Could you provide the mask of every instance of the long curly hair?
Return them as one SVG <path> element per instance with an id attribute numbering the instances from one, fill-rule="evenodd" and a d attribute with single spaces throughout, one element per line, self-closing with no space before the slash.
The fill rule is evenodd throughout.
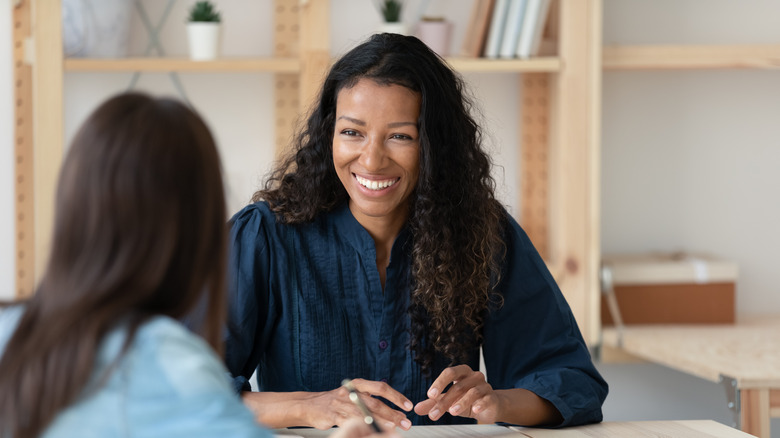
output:
<path id="1" fill-rule="evenodd" d="M 308 222 L 348 200 L 348 196 L 335 171 L 332 152 L 337 97 L 340 90 L 352 87 L 363 77 L 384 84 L 400 85 L 419 93 L 422 99 L 419 123 L 420 143 L 420 168 L 418 185 L 410 198 L 410 214 L 408 225 L 412 235 L 412 279 L 410 305 L 411 328 L 410 347 L 425 374 L 430 374 L 437 352 L 454 364 L 463 361 L 471 350 L 480 344 L 484 317 L 489 305 L 502 302 L 494 289 L 500 275 L 500 265 L 504 253 L 503 232 L 505 211 L 495 197 L 495 183 L 490 173 L 491 161 L 482 147 L 482 131 L 471 114 L 475 107 L 462 79 L 441 58 L 415 37 L 392 34 L 376 34 L 341 57 L 330 70 L 306 123 L 299 130 L 289 156 L 272 171 L 263 188 L 254 194 L 253 202 L 266 200 L 281 222 L 292 224 Z"/>
<path id="2" fill-rule="evenodd" d="M 100 387 L 126 351 L 141 324 L 156 314 L 177 318 L 191 316 L 201 305 L 205 311 L 192 321 L 193 328 L 216 350 L 222 352 L 222 332 L 226 311 L 225 296 L 226 214 L 218 152 L 209 129 L 198 115 L 178 101 L 128 92 L 108 99 L 89 116 L 73 139 L 59 176 L 52 246 L 47 268 L 35 295 L 28 302 L 0 362 L 0 435 L 21 438 L 38 437 L 60 412 L 84 395 Z M 120 324 L 127 324 L 128 332 L 121 355 L 93 382 L 95 362 L 105 335 Z"/>

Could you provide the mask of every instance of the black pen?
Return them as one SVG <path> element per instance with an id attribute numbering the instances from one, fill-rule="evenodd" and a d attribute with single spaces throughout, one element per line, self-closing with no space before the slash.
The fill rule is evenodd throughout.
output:
<path id="1" fill-rule="evenodd" d="M 349 391 L 349 397 L 352 402 L 358 407 L 362 414 L 364 422 L 368 425 L 372 427 L 374 431 L 378 433 L 382 433 L 382 431 L 377 424 L 372 414 L 368 408 L 359 397 L 356 389 L 352 383 L 350 379 L 344 379 L 341 385 Z"/>

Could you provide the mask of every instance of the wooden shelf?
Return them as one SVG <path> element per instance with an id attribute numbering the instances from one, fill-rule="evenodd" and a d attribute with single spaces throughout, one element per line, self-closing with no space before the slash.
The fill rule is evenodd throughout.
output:
<path id="1" fill-rule="evenodd" d="M 780 69 L 780 44 L 765 44 L 763 45 L 654 45 L 632 46 L 608 46 L 603 48 L 603 68 L 613 70 L 637 70 L 684 69 Z"/>
<path id="2" fill-rule="evenodd" d="M 540 57 L 529 59 L 496 59 L 474 58 L 447 58 L 447 62 L 455 69 L 461 72 L 558 72 L 561 68 L 561 60 L 556 57 Z"/>
<path id="3" fill-rule="evenodd" d="M 68 72 L 128 72 L 132 71 L 155 72 L 262 72 L 285 73 L 299 73 L 301 69 L 300 59 L 296 58 L 223 58 L 213 61 L 193 61 L 186 58 L 132 57 L 121 59 L 72 58 L 66 58 L 64 62 L 64 69 Z M 458 71 L 465 72 L 554 72 L 560 71 L 561 63 L 560 58 L 552 57 L 528 59 L 497 60 L 480 58 L 450 58 L 446 60 Z"/>
<path id="4" fill-rule="evenodd" d="M 222 58 L 212 61 L 194 61 L 187 58 L 131 57 L 120 59 L 71 58 L 64 59 L 64 68 L 66 72 L 132 72 L 136 71 L 151 72 L 260 72 L 285 73 L 298 73 L 302 70 L 299 58 L 260 58 L 246 57 Z"/>

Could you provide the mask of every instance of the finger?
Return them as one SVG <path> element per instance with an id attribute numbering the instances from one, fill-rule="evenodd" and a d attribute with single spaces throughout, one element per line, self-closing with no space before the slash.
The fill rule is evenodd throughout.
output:
<path id="1" fill-rule="evenodd" d="M 356 389 L 361 392 L 369 394 L 373 396 L 378 396 L 383 398 L 405 411 L 411 411 L 413 407 L 412 402 L 406 397 L 386 383 L 384 382 L 373 381 L 362 379 L 354 379 L 352 382 Z"/>
<path id="2" fill-rule="evenodd" d="M 458 366 L 446 368 L 436 379 L 429 388 L 427 395 L 429 398 L 434 399 L 443 392 L 446 387 L 452 383 L 454 383 L 472 373 L 474 372 L 468 365 L 459 365 Z"/>
<path id="3" fill-rule="evenodd" d="M 428 416 L 433 420 L 437 420 L 444 412 L 451 411 L 455 406 L 457 411 L 461 413 L 465 410 L 471 410 L 471 404 L 457 404 L 471 390 L 478 387 L 482 387 L 474 397 L 479 398 L 483 396 L 491 389 L 485 381 L 484 375 L 480 372 L 472 372 L 470 375 L 458 381 L 450 387 L 448 391 L 436 399 L 436 406 L 434 406 Z"/>
<path id="4" fill-rule="evenodd" d="M 431 410 L 436 404 L 436 400 L 432 399 L 427 399 L 418 403 L 414 408 L 414 412 L 419 415 L 424 416 L 428 415 Z"/>
<path id="5" fill-rule="evenodd" d="M 361 396 L 361 400 L 363 400 L 367 407 L 371 412 L 378 424 L 382 425 L 384 429 L 392 430 L 398 427 L 408 431 L 412 425 L 404 413 L 392 408 L 380 400 L 369 396 Z"/>
<path id="6" fill-rule="evenodd" d="M 474 417 L 476 414 L 475 410 L 480 411 L 484 409 L 490 402 L 491 388 L 486 384 L 482 384 L 473 387 L 466 392 L 460 399 L 454 401 L 448 409 L 449 413 L 454 416 Z"/>

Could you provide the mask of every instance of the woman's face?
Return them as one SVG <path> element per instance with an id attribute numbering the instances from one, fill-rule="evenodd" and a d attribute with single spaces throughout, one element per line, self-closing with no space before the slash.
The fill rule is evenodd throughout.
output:
<path id="1" fill-rule="evenodd" d="M 341 90 L 337 96 L 336 117 L 333 141 L 333 156 L 335 169 L 350 198 L 350 209 L 359 222 L 379 218 L 405 222 L 408 214 L 408 199 L 417 184 L 419 172 L 419 138 L 418 123 L 421 101 L 419 94 L 405 87 L 397 85 L 381 85 L 369 79 L 361 79 L 355 86 Z"/>

